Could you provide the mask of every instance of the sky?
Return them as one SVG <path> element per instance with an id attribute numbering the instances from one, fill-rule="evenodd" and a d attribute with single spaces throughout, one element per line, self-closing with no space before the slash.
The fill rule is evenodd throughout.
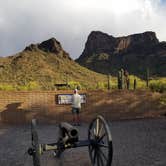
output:
<path id="1" fill-rule="evenodd" d="M 166 0 L 0 0 L 0 56 L 5 56 L 12 55 L 23 50 L 28 45 L 32 43 L 39 43 L 53 37 L 57 39 L 62 45 L 62 46 L 70 55 L 74 59 L 78 58 L 81 54 L 84 48 L 88 36 L 91 31 L 101 31 L 107 33 L 116 37 L 121 36 L 148 31 L 152 31 L 156 32 L 157 36 L 160 41 L 166 41 Z"/>

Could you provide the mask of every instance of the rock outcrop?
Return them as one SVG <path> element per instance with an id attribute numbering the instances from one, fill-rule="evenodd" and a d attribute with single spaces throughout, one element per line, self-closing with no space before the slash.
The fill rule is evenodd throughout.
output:
<path id="1" fill-rule="evenodd" d="M 157 38 L 155 33 L 150 31 L 138 34 L 131 35 L 122 37 L 114 37 L 105 33 L 98 31 L 93 31 L 89 35 L 82 54 L 76 61 L 82 65 L 97 72 L 106 73 L 116 74 L 117 70 L 122 67 L 126 69 L 131 73 L 138 75 L 144 75 L 146 68 L 150 68 L 151 74 L 155 75 L 164 76 L 166 75 L 166 42 L 160 42 Z"/>
<path id="2" fill-rule="evenodd" d="M 52 53 L 58 55 L 62 55 L 63 57 L 70 58 L 68 53 L 64 51 L 59 41 L 58 41 L 54 38 L 50 38 L 52 39 L 49 39 L 40 43 L 41 44 L 31 44 L 24 49 L 24 51 L 43 51 L 47 53 Z"/>
<path id="3" fill-rule="evenodd" d="M 51 38 L 51 39 L 44 41 L 40 44 L 39 44 L 38 48 L 46 52 L 49 52 L 57 54 L 60 52 L 61 52 L 62 48 L 60 42 L 55 39 L 56 38 Z"/>

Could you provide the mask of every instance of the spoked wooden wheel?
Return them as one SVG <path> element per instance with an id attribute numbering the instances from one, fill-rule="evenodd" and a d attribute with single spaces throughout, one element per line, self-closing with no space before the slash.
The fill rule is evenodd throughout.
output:
<path id="1" fill-rule="evenodd" d="M 36 166 L 40 166 L 40 151 L 38 139 L 38 135 L 36 129 L 36 121 L 34 118 L 31 123 L 31 134 L 32 148 L 32 154 L 31 154 L 33 157 L 33 165 Z"/>
<path id="2" fill-rule="evenodd" d="M 88 134 L 88 140 L 90 141 L 89 148 L 89 153 L 92 165 L 95 166 L 111 166 L 113 153 L 112 142 L 111 132 L 110 131 L 109 126 L 105 120 L 102 116 L 97 116 L 91 123 L 89 127 Z"/>

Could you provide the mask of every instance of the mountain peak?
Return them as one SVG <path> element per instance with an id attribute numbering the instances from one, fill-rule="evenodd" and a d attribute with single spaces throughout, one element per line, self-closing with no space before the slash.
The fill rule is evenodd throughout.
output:
<path id="1" fill-rule="evenodd" d="M 153 46 L 159 43 L 159 41 L 156 36 L 155 32 L 149 31 L 147 31 L 143 33 L 133 34 L 128 36 L 120 37 L 116 38 L 116 42 L 117 41 L 115 46 L 116 50 L 115 52 L 118 53 L 122 53 L 128 51 L 134 50 L 139 52 L 141 51 L 145 52 L 148 48 L 148 50 Z"/>
<path id="2" fill-rule="evenodd" d="M 151 31 L 147 31 L 143 33 L 133 34 L 125 37 L 121 37 L 118 39 L 123 38 L 130 38 L 131 42 L 138 44 L 138 43 L 140 44 L 144 43 L 149 44 L 155 44 L 159 43 L 159 41 L 156 36 L 156 33 Z"/>
<path id="3" fill-rule="evenodd" d="M 127 35 L 129 36 L 114 37 L 108 34 L 98 31 L 92 31 L 89 35 L 83 51 L 79 58 L 76 60 L 78 63 L 95 71 L 103 73 L 116 73 L 119 68 L 125 68 L 134 73 L 135 74 L 140 74 L 144 73 L 146 68 L 149 67 L 154 74 L 164 75 L 165 65 L 164 59 L 166 52 L 166 46 L 164 43 L 160 43 L 156 36 L 155 32 L 147 31 L 142 33 Z M 159 64 L 163 64 L 160 69 L 155 66 L 161 66 Z M 139 67 L 135 67 L 135 64 L 138 64 Z"/>
<path id="4" fill-rule="evenodd" d="M 39 49 L 40 49 L 46 52 L 49 52 L 53 53 L 58 54 L 62 49 L 60 42 L 58 41 L 54 38 L 51 38 L 47 40 L 42 42 L 43 43 L 39 44 Z"/>
<path id="5" fill-rule="evenodd" d="M 156 36 L 155 32 L 149 31 L 147 31 L 143 33 L 133 34 L 128 36 L 116 37 L 110 35 L 106 33 L 104 33 L 100 31 L 92 31 L 89 35 L 86 43 L 85 48 L 81 56 L 79 57 L 86 57 L 93 54 L 93 53 L 97 54 L 105 52 L 106 53 L 112 54 L 117 53 L 122 53 L 127 51 L 125 50 L 131 50 L 135 49 L 139 51 L 141 47 L 143 49 L 145 46 L 150 47 L 155 44 L 159 43 L 159 41 Z"/>
<path id="6" fill-rule="evenodd" d="M 106 39 L 106 38 L 110 40 L 110 39 L 114 40 L 115 38 L 112 36 L 106 33 L 99 31 L 93 31 L 89 34 L 88 39 L 89 40 L 93 40 L 94 38 L 94 40 L 98 39 L 103 40 L 101 39 Z"/>
<path id="7" fill-rule="evenodd" d="M 81 56 L 81 57 L 91 55 L 93 53 L 100 53 L 102 50 L 113 51 L 116 40 L 117 39 L 110 35 L 109 35 L 106 33 L 104 33 L 100 31 L 92 31 L 89 35 L 87 41 L 85 45 L 85 48 Z"/>
<path id="8" fill-rule="evenodd" d="M 31 44 L 25 48 L 25 51 L 34 51 L 41 50 L 45 52 L 55 53 L 56 54 L 60 53 L 63 49 L 59 41 L 58 42 L 55 38 L 51 38 L 47 40 L 42 42 L 39 44 Z"/>

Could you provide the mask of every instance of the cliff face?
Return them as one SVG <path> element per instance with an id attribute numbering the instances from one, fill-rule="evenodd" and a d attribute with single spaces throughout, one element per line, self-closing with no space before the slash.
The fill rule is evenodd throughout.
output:
<path id="1" fill-rule="evenodd" d="M 91 32 L 85 45 L 85 49 L 81 55 L 76 61 L 82 65 L 87 67 L 95 71 L 103 73 L 109 73 L 116 74 L 117 70 L 122 67 L 126 69 L 131 73 L 139 75 L 144 75 L 146 68 L 150 68 L 151 74 L 155 75 L 166 76 L 166 42 L 159 42 L 154 32 L 148 32 L 121 37 L 114 37 L 102 32 L 96 31 Z"/>
<path id="2" fill-rule="evenodd" d="M 154 32 L 147 32 L 140 34 L 136 34 L 125 37 L 121 37 L 117 38 L 117 45 L 115 46 L 117 51 L 117 53 L 125 51 L 136 51 L 141 52 L 139 51 L 143 52 L 148 49 L 159 43 L 158 38 L 157 40 L 156 36 Z"/>

